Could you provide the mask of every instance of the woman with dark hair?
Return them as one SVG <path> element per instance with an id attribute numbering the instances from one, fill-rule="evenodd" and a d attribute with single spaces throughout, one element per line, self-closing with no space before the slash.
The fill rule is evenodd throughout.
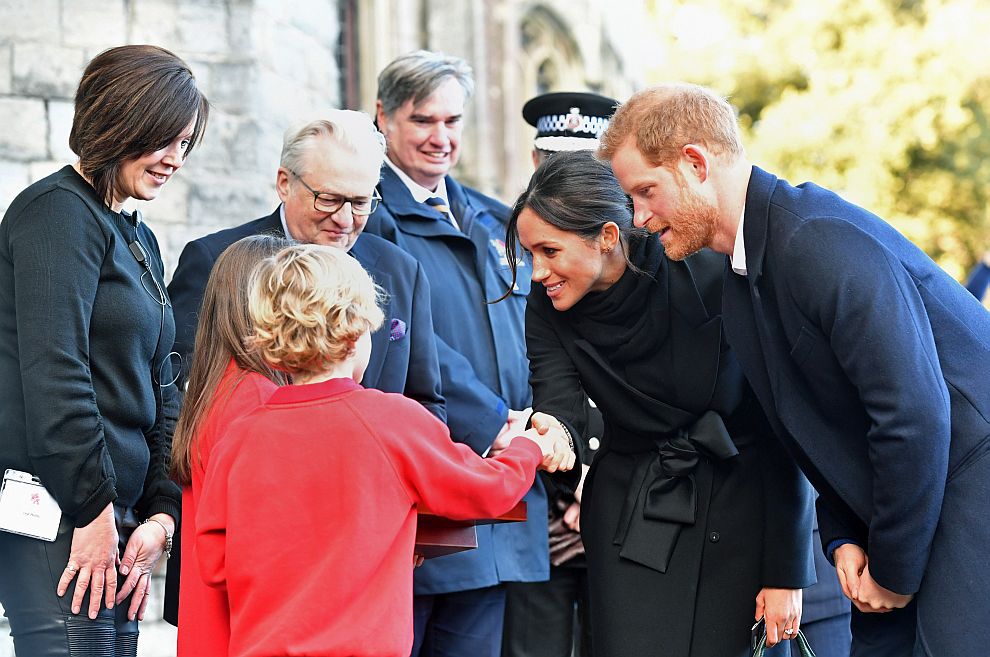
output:
<path id="1" fill-rule="evenodd" d="M 18 655 L 134 655 L 148 596 L 149 573 L 163 554 L 167 556 L 179 511 L 179 487 L 168 478 L 169 448 L 179 406 L 171 356 L 174 328 L 157 241 L 138 213 L 122 210 L 127 199 L 154 200 L 197 143 L 207 122 L 208 104 L 187 65 L 172 53 L 155 46 L 123 46 L 100 53 L 87 65 L 77 91 L 70 144 L 79 161 L 29 186 L 14 199 L 0 224 L 0 462 L 0 470 L 18 471 L 24 483 L 37 486 L 30 503 L 53 497 L 54 540 L 0 531 L 0 599 L 8 618 Z"/>
<path id="2" fill-rule="evenodd" d="M 539 168 L 514 206 L 508 225 L 506 250 L 514 273 L 516 241 L 532 255 L 534 285 L 527 301 L 526 332 L 535 410 L 553 416 L 580 447 L 588 421 L 586 395 L 595 400 L 605 422 L 604 436 L 583 489 L 581 526 L 589 570 L 593 654 L 633 657 L 726 657 L 747 654 L 752 620 L 765 615 L 771 644 L 794 635 L 800 623 L 801 588 L 812 584 L 810 489 L 791 460 L 774 447 L 773 437 L 734 357 L 721 338 L 720 304 L 725 258 L 706 251 L 679 262 L 666 259 L 657 237 L 635 230 L 629 203 L 609 167 L 586 152 L 556 154 Z"/>
<path id="3" fill-rule="evenodd" d="M 194 354 L 187 387 L 173 442 L 172 475 L 182 486 L 182 516 L 181 549 L 183 562 L 180 574 L 180 595 L 177 655 L 227 655 L 229 639 L 229 608 L 226 593 L 207 586 L 200 577 L 195 541 L 197 505 L 210 455 L 223 432 L 233 421 L 263 404 L 277 387 L 286 383 L 285 375 L 273 369 L 256 352 L 245 349 L 245 340 L 254 332 L 248 311 L 248 287 L 255 265 L 292 243 L 281 237 L 259 235 L 246 237 L 230 245 L 215 262 L 207 282 L 200 310 Z"/>

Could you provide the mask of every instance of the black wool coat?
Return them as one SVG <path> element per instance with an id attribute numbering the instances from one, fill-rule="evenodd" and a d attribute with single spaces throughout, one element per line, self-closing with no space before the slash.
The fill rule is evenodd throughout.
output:
<path id="1" fill-rule="evenodd" d="M 603 440 L 586 483 L 582 505 L 582 532 L 588 558 L 595 654 L 629 657 L 722 657 L 747 654 L 756 596 L 763 587 L 802 588 L 815 582 L 811 551 L 812 523 L 811 487 L 775 442 L 734 357 L 721 339 L 721 294 L 726 258 L 705 251 L 682 262 L 664 261 L 642 300 L 643 312 L 655 312 L 658 319 L 649 327 L 659 341 L 657 377 L 666 377 L 666 385 L 647 387 L 675 391 L 669 398 L 655 399 L 642 391 L 642 381 L 630 380 L 610 362 L 610 350 L 578 331 L 581 302 L 565 312 L 555 311 L 542 286 L 534 286 L 528 301 L 526 332 L 535 410 L 555 415 L 577 436 L 584 435 L 588 419 L 585 393 L 597 402 L 605 423 Z"/>

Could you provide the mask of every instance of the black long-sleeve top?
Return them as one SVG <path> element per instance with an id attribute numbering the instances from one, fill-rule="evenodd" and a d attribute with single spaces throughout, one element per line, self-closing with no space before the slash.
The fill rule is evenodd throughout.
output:
<path id="1" fill-rule="evenodd" d="M 143 518 L 161 511 L 179 518 L 179 488 L 167 478 L 168 453 L 179 406 L 169 359 L 175 332 L 171 308 L 162 304 L 163 270 L 158 245 L 150 229 L 130 215 L 113 212 L 100 202 L 93 188 L 69 166 L 24 189 L 14 200 L 0 224 L 0 469 L 13 468 L 36 474 L 77 528 L 90 523 L 110 501 L 136 509 Z M 128 246 L 136 240 L 142 244 L 148 266 L 141 265 Z"/>

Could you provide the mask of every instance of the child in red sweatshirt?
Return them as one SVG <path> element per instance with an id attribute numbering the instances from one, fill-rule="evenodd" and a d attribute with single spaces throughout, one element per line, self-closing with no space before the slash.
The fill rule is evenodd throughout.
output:
<path id="1" fill-rule="evenodd" d="M 250 344 L 270 365 L 292 375 L 293 385 L 276 390 L 266 404 L 234 423 L 212 457 L 197 514 L 197 542 L 201 574 L 207 583 L 227 590 L 231 614 L 230 655 L 237 657 L 304 655 L 312 657 L 376 656 L 407 657 L 412 646 L 412 566 L 418 504 L 426 505 L 435 513 L 457 519 L 498 516 L 513 507 L 530 487 L 538 467 L 566 469 L 574 459 L 549 437 L 530 429 L 494 458 L 482 459 L 466 446 L 451 442 L 447 428 L 418 404 L 399 395 L 364 389 L 359 384 L 370 353 L 370 333 L 384 319 L 376 301 L 380 292 L 355 259 L 326 246 L 304 245 L 289 248 L 259 265 L 251 285 L 250 313 L 256 330 Z"/>

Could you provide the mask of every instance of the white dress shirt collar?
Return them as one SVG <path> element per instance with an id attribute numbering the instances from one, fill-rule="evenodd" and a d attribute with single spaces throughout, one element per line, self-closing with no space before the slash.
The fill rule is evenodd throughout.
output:
<path id="1" fill-rule="evenodd" d="M 429 198 L 436 197 L 443 199 L 444 203 L 447 207 L 447 214 L 451 222 L 456 229 L 460 230 L 458 221 L 451 210 L 446 188 L 445 178 L 441 178 L 436 190 L 431 191 L 418 184 L 394 164 L 386 157 L 385 162 L 398 177 L 403 184 L 407 187 L 416 202 L 425 203 Z"/>
<path id="2" fill-rule="evenodd" d="M 432 197 L 438 197 L 442 198 L 449 208 L 449 202 L 444 178 L 442 178 L 435 191 L 431 191 L 420 185 L 413 180 L 404 172 L 394 164 L 386 157 L 385 162 L 400 179 L 410 192 L 415 200 L 420 203 L 425 203 L 426 200 Z"/>
<path id="3" fill-rule="evenodd" d="M 279 207 L 279 212 L 281 224 L 285 237 L 290 240 L 296 240 L 291 234 L 288 228 L 285 213 L 284 206 L 283 202 Z"/>
<path id="4" fill-rule="evenodd" d="M 744 230 L 743 230 L 745 214 L 745 206 L 739 220 L 735 239 L 733 252 L 731 258 L 731 266 L 734 273 L 743 276 L 747 276 L 746 252 L 744 240 Z"/>

